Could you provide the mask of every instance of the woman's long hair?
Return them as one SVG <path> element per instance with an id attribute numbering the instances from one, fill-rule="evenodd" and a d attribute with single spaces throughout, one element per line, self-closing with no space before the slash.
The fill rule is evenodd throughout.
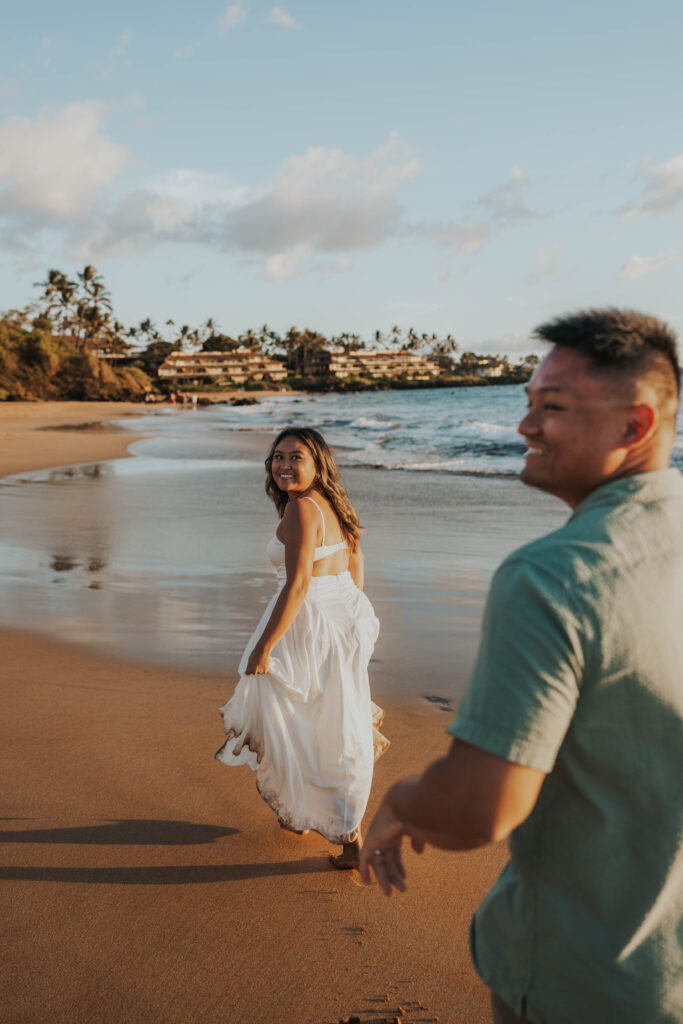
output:
<path id="1" fill-rule="evenodd" d="M 339 480 L 338 468 L 326 442 L 319 432 L 309 427 L 293 427 L 283 429 L 276 437 L 265 460 L 266 474 L 265 491 L 273 501 L 282 519 L 288 500 L 287 493 L 281 490 L 275 482 L 272 472 L 272 464 L 274 453 L 286 436 L 294 437 L 304 443 L 311 453 L 316 465 L 317 477 L 314 485 L 330 503 L 338 520 L 343 535 L 348 542 L 352 552 L 358 551 L 361 529 L 358 517 L 346 493 Z"/>

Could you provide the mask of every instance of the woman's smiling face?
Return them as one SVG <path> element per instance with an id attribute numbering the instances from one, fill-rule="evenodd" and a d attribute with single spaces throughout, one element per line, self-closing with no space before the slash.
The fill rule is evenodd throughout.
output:
<path id="1" fill-rule="evenodd" d="M 317 469 L 315 461 L 311 452 L 305 443 L 293 435 L 287 435 L 281 440 L 272 457 L 271 472 L 276 485 L 282 491 L 293 497 L 306 492 L 314 486 L 317 474 Z"/>

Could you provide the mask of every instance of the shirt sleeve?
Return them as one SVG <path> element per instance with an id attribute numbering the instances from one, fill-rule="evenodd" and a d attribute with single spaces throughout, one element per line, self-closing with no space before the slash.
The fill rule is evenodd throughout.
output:
<path id="1" fill-rule="evenodd" d="M 512 558 L 504 563 L 494 577 L 485 609 L 480 645 L 471 681 L 458 712 L 448 731 L 455 737 L 515 763 L 549 772 L 552 768 L 576 707 L 585 663 L 583 648 L 584 636 L 580 619 L 571 609 L 566 588 L 552 579 L 538 566 L 523 560 Z"/>

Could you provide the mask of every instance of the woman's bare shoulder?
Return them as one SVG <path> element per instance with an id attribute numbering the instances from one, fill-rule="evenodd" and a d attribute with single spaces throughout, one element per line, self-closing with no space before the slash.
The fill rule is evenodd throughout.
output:
<path id="1" fill-rule="evenodd" d="M 288 532 L 307 532 L 311 529 L 316 528 L 321 516 L 314 506 L 313 502 L 301 497 L 288 502 L 284 512 L 281 524 L 285 537 Z"/>

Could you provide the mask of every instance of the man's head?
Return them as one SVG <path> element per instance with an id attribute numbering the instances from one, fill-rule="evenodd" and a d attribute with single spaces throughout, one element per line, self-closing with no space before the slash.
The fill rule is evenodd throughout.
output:
<path id="1" fill-rule="evenodd" d="M 584 312 L 553 321 L 538 328 L 535 335 L 554 346 L 536 369 L 528 386 L 529 411 L 518 427 L 529 447 L 521 479 L 526 483 L 552 493 L 574 507 L 595 488 L 613 479 L 668 466 L 674 436 L 680 381 L 675 336 L 663 322 L 638 313 L 611 309 Z"/>

